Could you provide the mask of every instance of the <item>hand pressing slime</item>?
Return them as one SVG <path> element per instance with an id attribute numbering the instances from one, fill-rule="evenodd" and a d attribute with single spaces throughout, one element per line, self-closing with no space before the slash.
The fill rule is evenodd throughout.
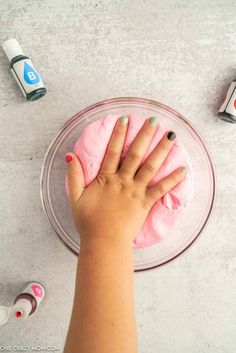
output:
<path id="1" fill-rule="evenodd" d="M 154 203 L 148 213 L 146 219 L 137 233 L 133 243 L 133 247 L 140 248 L 149 246 L 158 242 L 170 233 L 171 229 L 177 220 L 181 215 L 193 197 L 193 184 L 191 162 L 188 154 L 178 138 L 175 139 L 175 134 L 169 133 L 160 123 L 153 135 L 140 164 L 140 168 L 161 141 L 166 138 L 173 142 L 170 151 L 166 151 L 167 156 L 163 163 L 148 183 L 148 188 L 152 187 L 182 166 L 187 167 L 187 173 L 182 181 Z M 74 152 L 80 160 L 84 176 L 84 185 L 85 187 L 93 181 L 97 176 L 101 166 L 110 139 L 119 116 L 111 115 L 107 116 L 88 125 L 84 130 L 74 146 Z M 130 115 L 124 144 L 120 160 L 121 165 L 133 141 L 146 121 L 145 117 L 137 115 Z M 68 186 L 66 182 L 67 193 L 68 191 Z"/>

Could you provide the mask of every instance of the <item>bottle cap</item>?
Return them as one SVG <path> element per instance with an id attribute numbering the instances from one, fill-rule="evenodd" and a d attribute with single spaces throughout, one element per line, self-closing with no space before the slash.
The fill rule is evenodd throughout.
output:
<path id="1" fill-rule="evenodd" d="M 5 324 L 6 323 L 7 323 L 11 316 L 12 311 L 12 307 L 10 307 L 0 306 L 0 326 Z"/>
<path id="2" fill-rule="evenodd" d="M 25 55 L 24 54 L 17 40 L 15 39 L 10 39 L 6 41 L 2 44 L 2 47 L 5 53 L 8 58 L 9 62 L 10 61 L 17 56 L 21 55 Z"/>
<path id="3" fill-rule="evenodd" d="M 27 318 L 29 315 L 32 309 L 32 305 L 30 301 L 28 299 L 22 298 L 20 299 L 18 299 L 14 305 L 12 311 L 14 319 L 15 318 Z"/>

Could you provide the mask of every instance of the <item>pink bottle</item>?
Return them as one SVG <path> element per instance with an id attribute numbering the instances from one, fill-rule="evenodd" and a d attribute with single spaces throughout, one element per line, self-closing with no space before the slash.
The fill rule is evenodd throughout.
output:
<path id="1" fill-rule="evenodd" d="M 10 307 L 0 306 L 0 325 L 5 324 L 10 318 L 14 318 L 18 320 L 21 319 L 26 319 L 35 312 L 43 299 L 45 294 L 45 291 L 41 283 L 35 282 L 29 282 L 25 288 L 18 294 L 14 301 L 14 305 Z"/>

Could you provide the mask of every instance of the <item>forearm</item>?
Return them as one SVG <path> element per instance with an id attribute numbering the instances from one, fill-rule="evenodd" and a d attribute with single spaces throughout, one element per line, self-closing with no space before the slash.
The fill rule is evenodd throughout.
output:
<path id="1" fill-rule="evenodd" d="M 126 242 L 120 241 L 116 243 L 109 241 L 99 241 L 82 244 L 78 263 L 74 304 L 70 326 L 65 347 L 65 353 L 137 353 L 137 345 L 133 293 L 133 263 L 132 246 Z"/>

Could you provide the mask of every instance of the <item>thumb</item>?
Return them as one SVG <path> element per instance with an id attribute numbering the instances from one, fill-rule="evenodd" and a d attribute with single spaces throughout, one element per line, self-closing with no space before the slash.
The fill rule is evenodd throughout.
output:
<path id="1" fill-rule="evenodd" d="M 69 196 L 70 200 L 73 204 L 77 202 L 81 196 L 84 189 L 84 179 L 83 170 L 80 162 L 77 156 L 73 153 L 67 153 L 65 157 L 67 164 L 68 188 L 69 186 Z"/>

